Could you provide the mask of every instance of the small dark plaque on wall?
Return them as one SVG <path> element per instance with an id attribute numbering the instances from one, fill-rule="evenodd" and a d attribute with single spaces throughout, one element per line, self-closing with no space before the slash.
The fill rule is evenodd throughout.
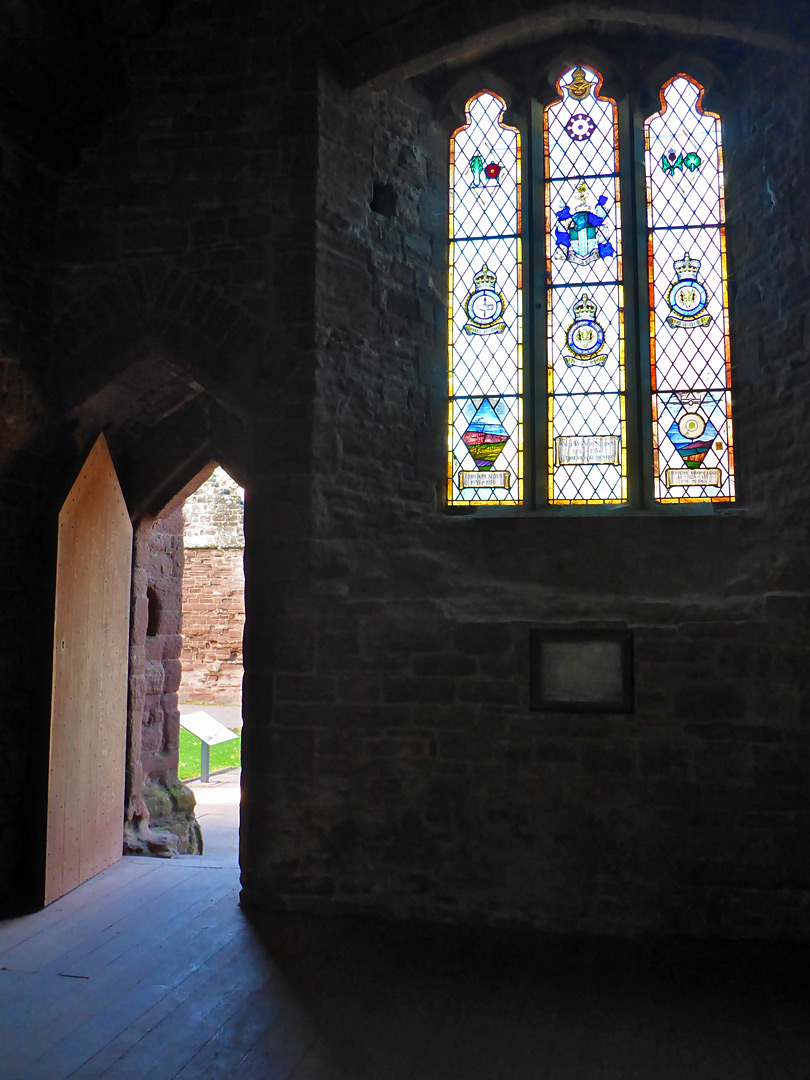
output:
<path id="1" fill-rule="evenodd" d="M 531 680 L 531 710 L 568 711 L 632 712 L 634 707 L 633 666 L 633 639 L 631 630 L 560 630 L 545 629 L 531 631 L 530 648 Z"/>

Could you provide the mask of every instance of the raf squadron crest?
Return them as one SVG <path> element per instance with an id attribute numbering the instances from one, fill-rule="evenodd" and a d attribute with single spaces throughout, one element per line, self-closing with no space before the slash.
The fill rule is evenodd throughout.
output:
<path id="1" fill-rule="evenodd" d="M 607 355 L 600 352 L 605 343 L 605 330 L 596 319 L 598 305 L 584 293 L 571 310 L 575 320 L 566 330 L 566 345 L 571 354 L 563 354 L 563 358 L 567 366 L 587 367 L 604 365 Z"/>
<path id="2" fill-rule="evenodd" d="M 474 277 L 474 288 L 468 295 L 464 303 L 464 309 L 469 319 L 463 330 L 469 335 L 486 335 L 505 332 L 506 326 L 502 318 L 505 307 L 503 296 L 497 289 L 497 275 L 484 264 L 482 268 Z"/>
<path id="3" fill-rule="evenodd" d="M 673 263 L 676 274 L 676 278 L 671 284 L 666 294 L 666 300 L 671 312 L 666 320 L 671 327 L 681 327 L 689 329 L 708 326 L 712 321 L 712 316 L 706 312 L 708 297 L 706 288 L 699 280 L 700 260 L 692 260 L 687 253 L 683 259 Z"/>

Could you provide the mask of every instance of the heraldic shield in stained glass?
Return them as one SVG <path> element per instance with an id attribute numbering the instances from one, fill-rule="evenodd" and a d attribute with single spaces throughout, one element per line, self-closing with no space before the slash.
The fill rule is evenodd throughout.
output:
<path id="1" fill-rule="evenodd" d="M 449 284 L 448 327 L 449 377 L 448 456 L 448 503 L 453 504 L 515 505 L 523 501 L 523 400 L 520 133 L 502 121 L 507 103 L 498 95 L 485 90 L 467 101 L 466 124 L 452 135 L 450 146 Z"/>
<path id="2" fill-rule="evenodd" d="M 733 501 L 735 495 L 731 397 L 722 147 L 720 117 L 702 109 L 703 86 L 691 77 L 679 73 L 661 89 L 661 110 L 645 123 L 652 397 L 652 425 L 655 499 L 664 502 Z"/>
<path id="3" fill-rule="evenodd" d="M 548 498 L 552 504 L 596 504 L 625 502 L 627 498 L 627 468 L 623 289 L 620 226 L 620 192 L 616 106 L 613 100 L 600 96 L 602 75 L 586 66 L 566 70 L 557 83 L 560 99 L 544 110 L 548 299 Z"/>

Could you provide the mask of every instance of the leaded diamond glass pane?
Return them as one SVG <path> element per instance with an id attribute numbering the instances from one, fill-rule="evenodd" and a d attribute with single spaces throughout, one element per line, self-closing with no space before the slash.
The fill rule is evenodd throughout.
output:
<path id="1" fill-rule="evenodd" d="M 693 78 L 680 73 L 661 88 L 662 109 L 645 123 L 650 309 L 651 374 L 653 394 L 653 423 L 654 495 L 661 502 L 734 501 L 734 481 L 721 127 L 718 115 L 702 110 L 703 87 Z"/>
<path id="2" fill-rule="evenodd" d="M 467 123 L 453 134 L 450 145 L 450 231 L 448 332 L 449 374 L 448 463 L 448 501 L 452 504 L 516 504 L 523 500 L 522 253 L 521 248 L 520 157 L 520 132 L 502 122 L 506 104 L 498 95 L 483 90 L 466 104 Z"/>
<path id="3" fill-rule="evenodd" d="M 580 65 L 565 72 L 557 83 L 560 99 L 544 111 L 548 300 L 548 495 L 550 503 L 591 503 L 622 502 L 627 500 L 627 459 L 623 290 L 617 119 L 615 101 L 598 95 L 603 77 L 595 70 Z"/>

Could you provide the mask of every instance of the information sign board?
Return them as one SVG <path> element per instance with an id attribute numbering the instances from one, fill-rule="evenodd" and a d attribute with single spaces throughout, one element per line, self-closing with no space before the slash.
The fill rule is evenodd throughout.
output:
<path id="1" fill-rule="evenodd" d="M 180 725 L 209 746 L 215 745 L 238 738 L 238 734 L 230 730 L 209 714 L 202 710 L 180 716 Z"/>

